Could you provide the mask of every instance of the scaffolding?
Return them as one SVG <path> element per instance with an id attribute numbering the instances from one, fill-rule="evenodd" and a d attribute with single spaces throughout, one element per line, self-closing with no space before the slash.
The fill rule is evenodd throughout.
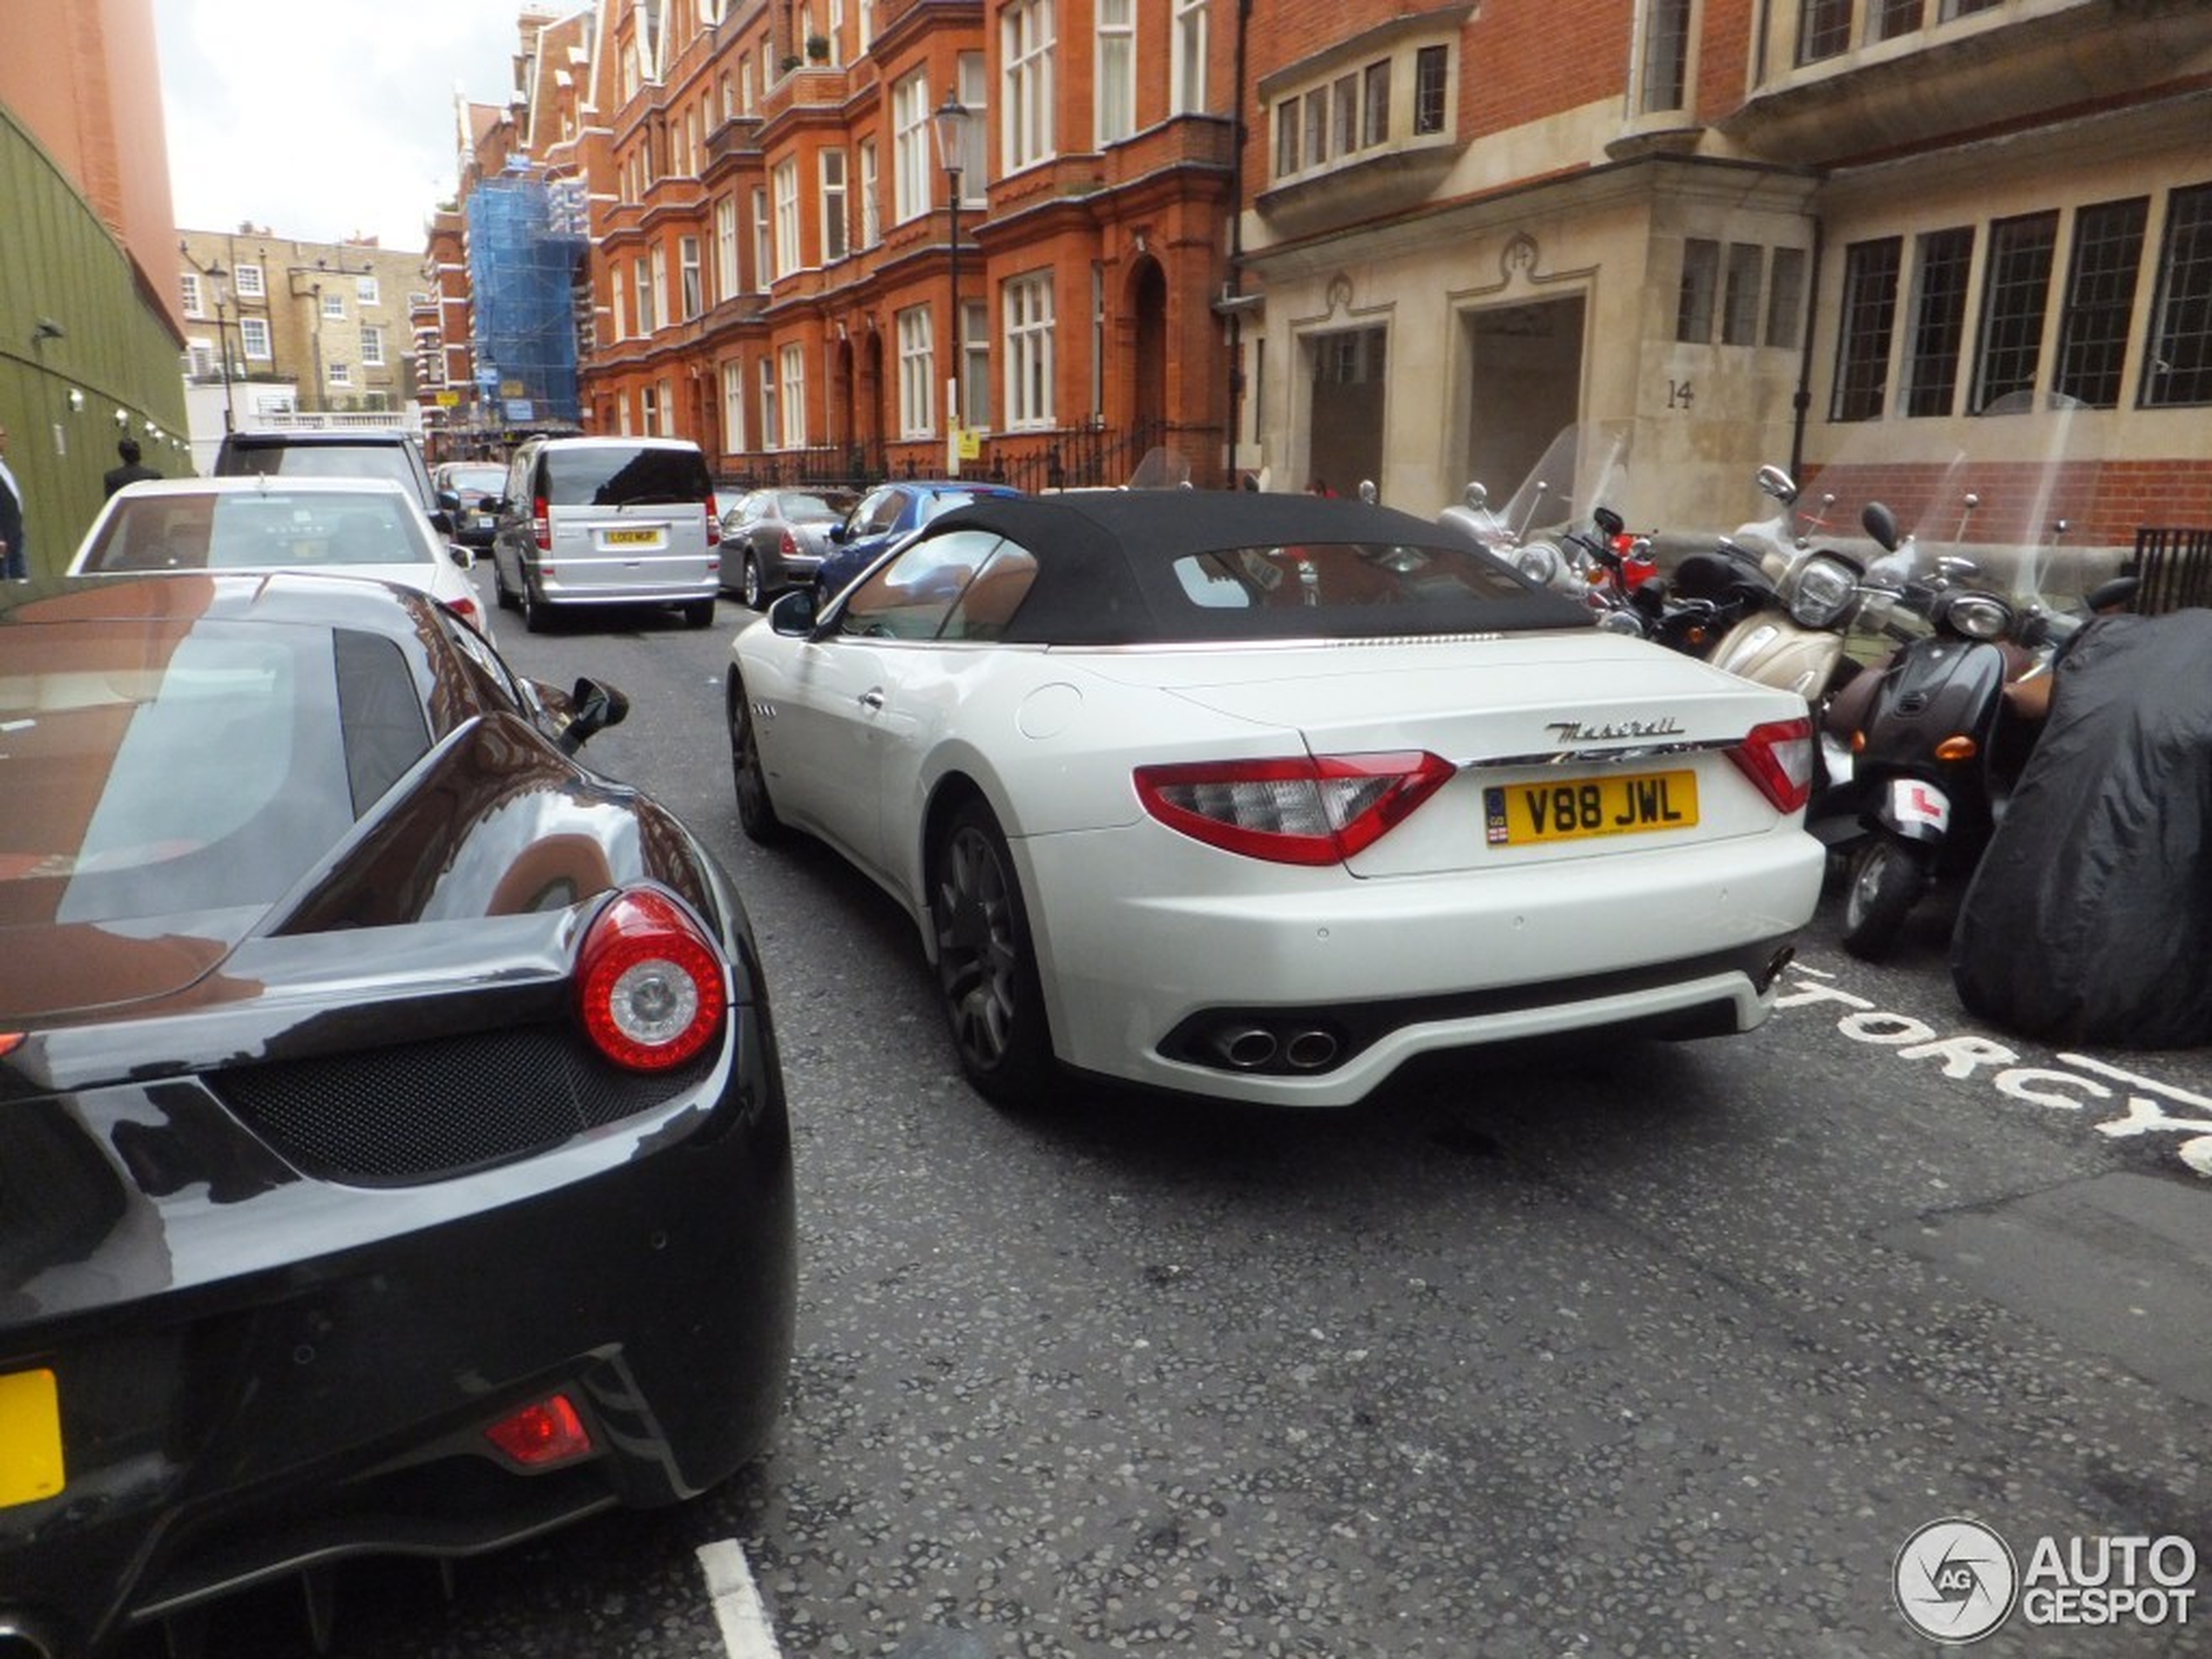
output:
<path id="1" fill-rule="evenodd" d="M 480 410 L 497 413 L 499 425 L 538 427 L 579 421 L 581 412 L 573 290 L 588 242 L 586 198 L 580 181 L 550 181 L 540 174 L 517 168 L 477 183 L 466 201 L 469 272 L 473 300 L 472 342 Z"/>

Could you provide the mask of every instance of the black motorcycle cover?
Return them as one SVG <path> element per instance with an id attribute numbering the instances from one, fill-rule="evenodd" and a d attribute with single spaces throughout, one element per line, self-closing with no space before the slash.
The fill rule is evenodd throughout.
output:
<path id="1" fill-rule="evenodd" d="M 2161 1049 L 2212 1042 L 2212 610 L 2190 610 L 2155 617 L 2115 616 L 2090 624 L 2060 658 L 2048 720 L 1964 899 L 1951 950 L 1954 985 L 1971 1012 L 2005 1028 L 2042 1040 Z"/>

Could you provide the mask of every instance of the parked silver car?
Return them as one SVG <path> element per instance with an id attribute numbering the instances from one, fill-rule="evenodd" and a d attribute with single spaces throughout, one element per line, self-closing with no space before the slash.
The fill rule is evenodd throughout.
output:
<path id="1" fill-rule="evenodd" d="M 720 525 L 711 484 L 699 446 L 686 440 L 651 437 L 542 437 L 525 442 L 512 455 L 491 548 L 496 596 L 502 607 L 520 609 L 530 631 L 543 631 L 554 610 L 614 604 L 676 604 L 695 628 L 711 624 L 720 587 Z"/>

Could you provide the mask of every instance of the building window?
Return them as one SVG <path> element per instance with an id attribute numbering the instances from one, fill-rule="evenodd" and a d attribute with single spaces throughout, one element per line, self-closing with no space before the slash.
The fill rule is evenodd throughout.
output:
<path id="1" fill-rule="evenodd" d="M 658 286 L 654 281 L 651 266 L 647 257 L 637 257 L 631 262 L 636 299 L 637 331 L 640 335 L 650 335 L 659 327 Z"/>
<path id="2" fill-rule="evenodd" d="M 798 166 L 795 159 L 787 159 L 777 165 L 771 176 L 774 196 L 774 274 L 779 279 L 789 276 L 800 267 Z"/>
<path id="3" fill-rule="evenodd" d="M 1385 59 L 1367 66 L 1363 74 L 1365 113 L 1357 128 L 1357 142 L 1348 141 L 1344 147 L 1345 154 L 1359 147 L 1374 147 L 1386 144 L 1390 137 L 1391 109 L 1391 63 Z M 1349 88 L 1349 78 L 1342 84 Z"/>
<path id="4" fill-rule="evenodd" d="M 1853 0 L 1799 0 L 1797 62 L 1800 66 L 1835 57 L 1850 50 Z"/>
<path id="5" fill-rule="evenodd" d="M 759 386 L 761 442 L 765 447 L 775 448 L 781 442 L 781 428 L 779 413 L 774 364 L 772 359 L 764 354 L 759 364 Z"/>
<path id="6" fill-rule="evenodd" d="M 1049 426 L 1053 419 L 1053 347 L 1054 309 L 1049 273 L 1038 273 L 1009 280 L 1003 290 L 1006 334 L 1006 404 L 1009 428 L 1019 429 Z"/>
<path id="7" fill-rule="evenodd" d="M 2212 404 L 2212 184 L 2175 192 L 2169 198 L 2141 401 L 2148 408 Z"/>
<path id="8" fill-rule="evenodd" d="M 1886 41 L 1919 30 L 1922 25 L 1925 0 L 1875 0 L 1871 22 L 1871 37 L 1877 41 Z"/>
<path id="9" fill-rule="evenodd" d="M 1688 69 L 1690 42 L 1692 0 L 1645 0 L 1642 19 L 1641 77 L 1636 108 L 1645 115 L 1681 111 L 1688 106 Z"/>
<path id="10" fill-rule="evenodd" d="M 629 337 L 632 331 L 628 306 L 626 279 L 620 266 L 610 264 L 609 275 L 610 284 L 611 341 L 619 342 Z"/>
<path id="11" fill-rule="evenodd" d="M 1135 0 L 1096 0 L 1096 137 L 1100 148 L 1128 138 L 1135 132 L 1136 72 Z"/>
<path id="12" fill-rule="evenodd" d="M 2075 214 L 2071 265 L 2061 316 L 2054 391 L 2097 408 L 2116 408 L 2133 314 L 2133 302 L 2149 210 L 2147 197 L 2085 206 Z"/>
<path id="13" fill-rule="evenodd" d="M 1905 365 L 1904 412 L 1910 417 L 1948 416 L 1953 410 L 1965 341 L 1968 288 L 1975 233 L 1969 226 L 1928 233 L 1919 238 L 1911 339 Z"/>
<path id="14" fill-rule="evenodd" d="M 364 306 L 375 306 L 381 304 L 378 276 L 372 273 L 357 275 L 355 285 L 355 297 L 357 304 Z"/>
<path id="15" fill-rule="evenodd" d="M 344 320 L 346 314 L 343 295 L 334 291 L 322 293 L 320 300 L 320 314 L 327 320 Z"/>
<path id="16" fill-rule="evenodd" d="M 663 435 L 660 422 L 661 412 L 659 395 L 656 386 L 650 384 L 639 388 L 639 431 L 645 436 Z"/>
<path id="17" fill-rule="evenodd" d="M 881 240 L 878 150 L 873 138 L 863 140 L 859 147 L 860 236 L 862 248 L 873 248 Z"/>
<path id="18" fill-rule="evenodd" d="M 1052 0 L 1023 0 L 1003 13 L 1001 26 L 1005 104 L 1003 153 L 1008 172 L 1035 165 L 1053 157 L 1055 37 Z"/>
<path id="19" fill-rule="evenodd" d="M 332 360 L 327 366 L 327 384 L 334 388 L 350 387 L 352 383 L 351 364 L 342 360 Z"/>
<path id="20" fill-rule="evenodd" d="M 756 291 L 764 293 L 768 292 L 773 268 L 772 243 L 767 192 L 765 187 L 755 186 L 752 192 L 754 273 Z"/>
<path id="21" fill-rule="evenodd" d="M 779 354 L 781 372 L 782 445 L 787 448 L 801 448 L 806 444 L 805 354 L 803 345 L 794 342 L 783 346 Z"/>
<path id="22" fill-rule="evenodd" d="M 1979 413 L 2010 393 L 2033 390 L 2037 381 L 2042 334 L 2056 246 L 2058 213 L 2050 212 L 1997 221 L 1991 228 L 1990 256 L 1983 300 L 1973 411 Z"/>
<path id="23" fill-rule="evenodd" d="M 721 374 L 724 412 L 724 448 L 725 453 L 741 453 L 748 448 L 745 439 L 745 384 L 741 361 L 731 360 L 723 363 Z"/>
<path id="24" fill-rule="evenodd" d="M 1750 347 L 1757 345 L 1764 249 L 1757 244 L 1730 244 L 1727 252 L 1726 277 L 1723 307 L 1723 344 Z"/>
<path id="25" fill-rule="evenodd" d="M 695 319 L 705 309 L 700 240 L 695 234 L 679 238 L 679 287 L 682 319 Z"/>
<path id="26" fill-rule="evenodd" d="M 1291 176 L 1300 170 L 1301 141 L 1299 102 L 1294 98 L 1278 102 L 1275 114 L 1275 172 L 1278 178 Z"/>
<path id="27" fill-rule="evenodd" d="M 1837 374 L 1831 413 L 1831 421 L 1850 421 L 1876 419 L 1883 413 L 1902 253 L 1900 239 L 1892 238 L 1852 245 L 1847 249 Z"/>
<path id="28" fill-rule="evenodd" d="M 990 427 L 992 403 L 990 381 L 988 307 L 982 300 L 962 300 L 960 349 L 962 361 L 961 394 L 963 423 L 970 428 L 987 429 Z"/>
<path id="29" fill-rule="evenodd" d="M 186 316 L 197 317 L 202 314 L 200 279 L 198 273 L 187 272 L 180 275 L 180 288 L 183 311 Z"/>
<path id="30" fill-rule="evenodd" d="M 737 206 L 733 198 L 725 197 L 717 199 L 715 206 L 715 228 L 717 266 L 716 293 L 723 300 L 733 297 L 740 292 Z"/>
<path id="31" fill-rule="evenodd" d="M 1208 109 L 1206 80 L 1208 15 L 1209 0 L 1174 0 L 1170 71 L 1170 113 L 1204 113 Z"/>
<path id="32" fill-rule="evenodd" d="M 1308 168 L 1318 166 L 1328 159 L 1328 95 L 1326 88 L 1316 88 L 1305 94 L 1303 118 L 1305 140 L 1301 165 Z"/>
<path id="33" fill-rule="evenodd" d="M 1360 143 L 1359 79 L 1354 75 L 1347 74 L 1335 78 L 1330 88 L 1332 145 L 1337 154 L 1346 154 L 1357 148 Z"/>
<path id="34" fill-rule="evenodd" d="M 1712 339 L 1720 273 L 1720 244 L 1711 239 L 1692 238 L 1685 239 L 1677 306 L 1676 341 L 1686 343 L 1710 344 Z"/>
<path id="35" fill-rule="evenodd" d="M 930 152 L 932 138 L 928 123 L 930 110 L 926 77 L 919 72 L 894 84 L 891 98 L 894 151 L 894 224 L 906 223 L 927 212 L 934 200 L 931 181 L 934 168 Z"/>
<path id="36" fill-rule="evenodd" d="M 270 329 L 266 319 L 257 316 L 240 317 L 238 323 L 241 352 L 247 360 L 266 361 L 272 358 Z"/>
<path id="37" fill-rule="evenodd" d="M 936 374 L 934 353 L 934 327 L 931 308 L 926 305 L 903 309 L 897 314 L 895 329 L 898 356 L 900 425 L 901 436 L 907 439 L 934 436 Z"/>
<path id="38" fill-rule="evenodd" d="M 839 149 L 826 149 L 819 153 L 820 186 L 820 230 L 823 263 L 844 260 L 848 253 L 848 212 L 845 152 Z"/>
<path id="39" fill-rule="evenodd" d="M 360 360 L 365 368 L 383 368 L 386 362 L 384 349 L 384 328 L 377 325 L 363 325 L 360 332 Z"/>
<path id="40" fill-rule="evenodd" d="M 235 266 L 233 276 L 234 291 L 239 299 L 264 299 L 266 293 L 263 268 L 260 264 L 240 264 Z"/>
<path id="41" fill-rule="evenodd" d="M 1447 125 L 1447 96 L 1450 54 L 1447 47 L 1429 46 L 1418 49 L 1415 60 L 1413 132 L 1416 136 L 1432 136 L 1446 132 Z M 1387 117 L 1379 126 L 1370 116 L 1370 143 L 1381 143 L 1387 138 Z M 1387 82 L 1386 75 L 1383 95 L 1386 105 Z"/>
<path id="42" fill-rule="evenodd" d="M 658 328 L 671 320 L 666 276 L 665 246 L 656 242 L 649 250 L 648 266 L 651 292 L 651 301 L 654 320 L 650 327 Z"/>

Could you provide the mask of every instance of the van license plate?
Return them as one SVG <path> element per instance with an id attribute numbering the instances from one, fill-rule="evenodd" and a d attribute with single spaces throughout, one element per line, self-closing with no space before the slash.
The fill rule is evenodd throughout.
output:
<path id="1" fill-rule="evenodd" d="M 1698 821 L 1696 772 L 1684 770 L 1654 773 L 1554 779 L 1485 789 L 1486 833 L 1488 844 L 1514 846 L 1691 827 Z"/>
<path id="2" fill-rule="evenodd" d="M 57 1381 L 51 1369 L 0 1375 L 0 1507 L 24 1504 L 51 1497 L 62 1491 L 64 1481 Z"/>
<path id="3" fill-rule="evenodd" d="M 604 533 L 604 543 L 612 546 L 651 546 L 658 544 L 660 539 L 660 532 L 656 529 L 609 530 Z"/>

